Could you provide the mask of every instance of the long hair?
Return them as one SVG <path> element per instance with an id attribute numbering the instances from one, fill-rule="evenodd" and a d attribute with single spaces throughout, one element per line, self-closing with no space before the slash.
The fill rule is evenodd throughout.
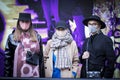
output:
<path id="1" fill-rule="evenodd" d="M 16 41 L 20 41 L 20 36 L 23 31 L 22 29 L 21 31 L 21 27 L 19 23 L 20 21 L 19 19 L 17 22 L 17 26 L 14 33 L 14 40 Z M 32 26 L 32 22 L 31 21 L 29 29 L 26 31 L 30 33 L 31 40 L 33 41 L 37 41 L 37 38 L 36 33 L 33 28 Z"/>

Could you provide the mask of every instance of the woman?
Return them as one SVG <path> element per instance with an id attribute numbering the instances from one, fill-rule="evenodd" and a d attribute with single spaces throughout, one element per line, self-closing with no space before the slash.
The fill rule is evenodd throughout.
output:
<path id="1" fill-rule="evenodd" d="M 32 27 L 31 15 L 28 13 L 20 13 L 19 16 L 19 18 L 17 22 L 17 26 L 16 28 L 8 37 L 5 49 L 5 76 L 8 77 L 44 77 L 44 69 L 41 68 L 44 68 L 42 64 L 43 64 L 42 61 L 43 54 L 42 45 L 41 36 L 35 31 L 34 30 Z"/>
<path id="2" fill-rule="evenodd" d="M 46 72 L 45 76 L 47 77 L 58 78 L 75 78 L 77 74 L 78 64 L 78 50 L 76 44 L 76 43 L 73 39 L 73 38 L 69 32 L 69 30 L 67 25 L 64 21 L 60 21 L 58 22 L 57 22 L 56 26 L 56 30 L 52 37 L 52 39 L 50 39 L 47 43 L 44 54 L 45 60 L 45 72 Z"/>

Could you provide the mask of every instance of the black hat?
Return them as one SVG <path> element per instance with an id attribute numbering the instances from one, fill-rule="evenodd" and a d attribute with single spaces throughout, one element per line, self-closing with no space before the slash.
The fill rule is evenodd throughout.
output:
<path id="1" fill-rule="evenodd" d="M 101 18 L 95 15 L 93 15 L 88 18 L 84 20 L 83 19 L 83 24 L 87 26 L 88 26 L 88 21 L 93 20 L 98 21 L 101 25 L 101 29 L 105 28 L 106 26 L 104 22 L 100 19 Z"/>
<path id="2" fill-rule="evenodd" d="M 27 13 L 19 13 L 19 17 L 18 20 L 31 21 L 31 14 Z M 14 19 L 16 19 L 15 17 Z"/>
<path id="3" fill-rule="evenodd" d="M 67 29 L 68 27 L 67 23 L 64 21 L 60 20 L 60 21 L 56 23 L 56 28 L 60 28 Z"/>

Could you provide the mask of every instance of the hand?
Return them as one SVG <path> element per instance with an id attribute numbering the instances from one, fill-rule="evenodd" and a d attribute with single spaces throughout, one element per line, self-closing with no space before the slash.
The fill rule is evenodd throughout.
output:
<path id="1" fill-rule="evenodd" d="M 86 59 L 89 58 L 90 53 L 87 51 L 86 50 L 83 54 L 82 59 Z"/>

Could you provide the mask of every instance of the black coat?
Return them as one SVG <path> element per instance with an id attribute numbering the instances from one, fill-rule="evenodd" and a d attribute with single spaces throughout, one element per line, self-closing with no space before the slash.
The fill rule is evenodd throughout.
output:
<path id="1" fill-rule="evenodd" d="M 81 72 L 81 77 L 84 78 L 86 77 L 86 59 L 82 59 L 83 52 L 84 53 L 87 49 L 90 53 L 90 56 L 88 60 L 88 66 L 89 64 L 88 69 L 90 71 L 94 71 L 92 70 L 97 71 L 102 71 L 101 76 L 107 78 L 112 78 L 113 76 L 114 69 L 115 59 L 115 54 L 113 48 L 113 44 L 112 40 L 101 32 L 100 33 L 90 37 L 91 38 L 86 39 L 83 45 L 82 53 L 80 57 L 79 56 L 80 61 L 83 65 Z M 87 46 L 88 43 L 88 48 Z"/>
<path id="2" fill-rule="evenodd" d="M 5 72 L 5 77 L 13 77 L 13 70 L 14 56 L 15 50 L 19 42 L 18 42 L 14 40 L 13 39 L 13 35 L 14 31 L 10 34 L 9 34 L 5 48 L 5 69 L 4 74 Z M 39 66 L 40 72 L 39 70 L 40 77 L 45 77 L 44 65 L 43 56 L 43 52 L 42 43 L 41 36 L 36 32 L 37 37 L 39 42 L 40 48 L 40 55 L 39 62 Z"/>

